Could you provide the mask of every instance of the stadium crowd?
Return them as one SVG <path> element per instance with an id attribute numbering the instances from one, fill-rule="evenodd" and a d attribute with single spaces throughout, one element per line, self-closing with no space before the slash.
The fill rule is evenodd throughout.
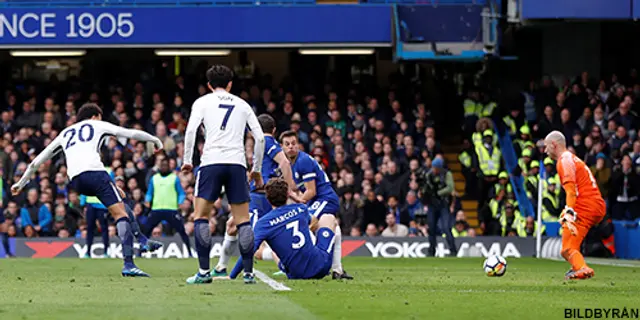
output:
<path id="1" fill-rule="evenodd" d="M 511 136 L 515 153 L 518 158 L 516 167 L 511 176 L 523 176 L 526 195 L 536 210 L 538 203 L 539 172 L 543 168 L 547 175 L 542 184 L 542 221 L 555 222 L 563 208 L 565 199 L 553 161 L 544 155 L 544 145 L 540 143 L 550 131 L 559 130 L 564 134 L 569 150 L 584 161 L 591 169 L 593 181 L 599 188 L 607 203 L 608 217 L 617 220 L 633 220 L 640 217 L 638 206 L 640 202 L 640 140 L 638 136 L 638 99 L 640 95 L 640 83 L 636 70 L 632 70 L 627 78 L 623 79 L 615 75 L 608 79 L 594 80 L 585 72 L 573 79 L 565 78 L 559 85 L 546 76 L 541 82 L 531 81 L 528 88 L 522 92 L 522 102 L 511 105 L 505 115 L 495 113 L 495 103 L 484 100 L 479 90 L 470 90 L 464 103 L 465 125 L 469 138 L 465 143 L 460 159 L 467 182 L 467 193 L 472 193 L 478 198 L 481 226 L 485 234 L 503 235 L 514 234 L 523 236 L 532 233 L 537 227 L 533 216 L 522 214 L 514 192 L 509 182 L 510 174 L 506 171 L 497 134 L 496 126 L 505 128 Z M 479 192 L 474 194 L 476 184 Z M 542 159 L 544 168 L 539 167 Z"/>
<path id="2" fill-rule="evenodd" d="M 194 174 L 184 175 L 179 172 L 184 151 L 183 141 L 191 103 L 198 97 L 207 93 L 204 80 L 188 81 L 179 75 L 169 90 L 157 91 L 139 81 L 129 87 L 113 84 L 103 91 L 92 88 L 84 90 L 77 79 L 64 82 L 52 81 L 46 86 L 26 85 L 23 90 L 8 89 L 0 102 L 2 108 L 0 162 L 2 177 L 2 208 L 9 225 L 9 237 L 86 237 L 87 231 L 98 234 L 99 230 L 109 228 L 109 236 L 116 236 L 113 224 L 95 226 L 95 219 L 87 220 L 86 210 L 91 201 L 69 188 L 64 159 L 59 155 L 41 167 L 23 193 L 13 198 L 8 189 L 25 171 L 27 165 L 64 127 L 74 123 L 76 110 L 86 102 L 96 103 L 104 109 L 103 119 L 120 126 L 141 129 L 158 136 L 164 143 L 164 153 L 153 154 L 153 146 L 133 140 L 106 138 L 102 151 L 103 161 L 112 173 L 117 186 L 124 190 L 143 229 L 153 236 L 173 234 L 176 230 L 167 223 L 155 225 L 149 222 L 149 213 L 156 203 L 172 206 L 164 200 L 167 193 L 154 192 L 162 181 L 152 179 L 161 170 L 163 159 L 167 159 L 170 169 L 179 179 L 177 190 L 179 201 L 174 204 L 188 236 L 193 232 L 193 213 Z M 292 90 L 261 85 L 252 65 L 237 66 L 233 90 L 252 105 L 258 114 L 268 113 L 276 119 L 278 133 L 291 129 L 298 133 L 302 148 L 313 156 L 328 174 L 341 199 L 339 218 L 343 234 L 354 236 L 425 236 L 429 233 L 425 216 L 429 208 L 420 202 L 420 190 L 415 173 L 420 167 L 430 167 L 433 160 L 442 157 L 442 152 L 427 105 L 412 98 L 420 96 L 412 89 L 378 91 L 380 95 L 358 95 L 359 92 L 371 92 L 371 87 L 362 77 L 354 75 L 353 88 L 342 97 L 328 85 L 321 94 L 294 94 Z M 447 211 L 456 213 L 456 225 L 439 227 L 452 229 L 455 236 L 475 234 L 465 220 L 459 201 L 452 201 Z M 222 235 L 229 210 L 224 198 L 216 203 L 216 213 L 211 220 L 212 235 Z M 196 166 L 203 143 L 200 135 L 195 156 Z M 247 136 L 247 156 L 252 157 L 252 140 Z M 393 83 L 392 88 L 413 88 L 407 84 Z M 437 166 L 444 167 L 443 160 L 438 160 Z"/>
<path id="3" fill-rule="evenodd" d="M 68 188 L 64 159 L 59 156 L 42 167 L 25 193 L 12 198 L 8 187 L 20 178 L 29 162 L 66 126 L 75 121 L 74 113 L 84 103 L 93 101 L 105 109 L 105 120 L 118 125 L 145 130 L 163 139 L 165 150 L 160 154 L 153 154 L 153 147 L 137 141 L 106 138 L 102 152 L 104 161 L 119 187 L 125 191 L 140 224 L 147 233 L 155 237 L 171 234 L 181 227 L 148 219 L 151 209 L 165 194 L 149 192 L 151 180 L 160 170 L 163 159 L 167 159 L 169 168 L 179 179 L 179 201 L 175 205 L 187 234 L 192 235 L 194 176 L 178 173 L 182 162 L 184 134 L 191 104 L 197 97 L 207 93 L 206 87 L 196 81 L 187 84 L 184 77 L 177 77 L 170 91 L 155 91 L 137 82 L 130 89 L 112 84 L 106 91 L 78 90 L 78 83 L 58 83 L 44 87 L 28 86 L 21 90 L 6 90 L 2 102 L 0 152 L 3 214 L 8 221 L 10 237 L 86 237 L 87 229 L 94 234 L 107 227 L 111 236 L 115 235 L 114 225 L 88 226 L 86 215 L 87 199 Z M 523 175 L 527 197 L 537 207 L 539 159 L 543 159 L 547 177 L 543 184 L 542 218 L 545 222 L 556 221 L 565 201 L 553 162 L 543 157 L 543 149 L 537 142 L 552 130 L 563 131 L 571 150 L 591 166 L 594 178 L 607 202 L 612 219 L 638 219 L 640 200 L 640 141 L 637 135 L 638 126 L 636 97 L 640 94 L 640 82 L 633 71 L 628 79 L 621 81 L 615 75 L 608 81 L 594 81 L 585 73 L 558 86 L 549 78 L 534 82 L 523 93 L 523 103 L 514 103 L 504 117 L 497 118 L 496 103 L 472 88 L 463 102 L 466 136 L 459 158 L 466 181 L 465 198 L 477 199 L 481 231 L 485 235 L 532 236 L 537 228 L 533 217 L 522 214 L 509 181 L 494 125 L 500 120 L 511 134 L 519 165 L 512 175 Z M 339 218 L 343 234 L 354 236 L 427 236 L 429 207 L 421 201 L 424 193 L 417 173 L 432 166 L 446 167 L 428 106 L 420 100 L 403 100 L 402 96 L 418 96 L 415 91 L 378 90 L 386 95 L 357 95 L 358 91 L 373 92 L 354 76 L 353 87 L 344 98 L 329 86 L 320 94 L 293 94 L 293 90 L 260 85 L 253 68 L 236 67 L 235 91 L 252 105 L 258 114 L 268 113 L 277 120 L 277 133 L 292 129 L 298 133 L 302 148 L 313 156 L 328 174 L 341 199 Z M 451 226 L 439 225 L 437 233 L 450 228 L 454 236 L 475 236 L 475 230 L 469 227 L 457 196 L 454 191 L 447 200 Z M 211 220 L 212 235 L 222 235 L 229 210 L 224 198 L 216 204 L 216 214 Z M 247 155 L 251 158 L 252 140 L 247 137 Z M 197 147 L 200 151 L 203 144 L 200 136 Z"/>

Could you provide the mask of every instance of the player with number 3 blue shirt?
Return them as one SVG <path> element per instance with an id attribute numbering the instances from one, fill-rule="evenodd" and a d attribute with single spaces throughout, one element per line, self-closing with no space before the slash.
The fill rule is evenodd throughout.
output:
<path id="1" fill-rule="evenodd" d="M 254 247 L 259 247 L 264 240 L 273 250 L 279 259 L 278 266 L 290 279 L 320 279 L 328 275 L 332 268 L 333 260 L 333 254 L 337 221 L 334 215 L 323 215 L 318 222 L 318 229 L 316 233 L 317 240 L 315 245 L 313 244 L 309 227 L 310 217 L 307 206 L 303 204 L 287 204 L 289 188 L 286 182 L 278 177 L 269 181 L 265 187 L 267 199 L 274 208 L 258 220 L 254 228 L 255 239 Z M 235 267 L 229 278 L 235 279 L 239 273 L 240 269 Z"/>
<path id="2" fill-rule="evenodd" d="M 163 145 L 160 139 L 142 131 L 124 128 L 102 121 L 102 111 L 100 107 L 91 103 L 82 106 L 76 115 L 77 123 L 67 127 L 33 160 L 20 180 L 10 188 L 14 195 L 19 194 L 29 181 L 40 165 L 61 151 L 65 155 L 70 181 L 70 187 L 79 193 L 89 196 L 96 196 L 114 218 L 118 235 L 122 241 L 124 261 L 123 276 L 147 277 L 150 276 L 138 268 L 133 262 L 133 239 L 135 230 L 120 193 L 107 172 L 101 160 L 99 147 L 103 144 L 103 137 L 112 136 L 129 138 L 141 141 L 149 141 L 154 143 L 157 150 L 162 149 Z M 143 237 L 145 244 L 147 240 Z"/>
<path id="3" fill-rule="evenodd" d="M 292 165 L 293 178 L 302 194 L 296 197 L 296 201 L 300 203 L 306 203 L 309 207 L 309 211 L 315 218 L 319 219 L 324 215 L 337 215 L 340 207 L 339 198 L 332 186 L 330 180 L 318 162 L 308 154 L 299 150 L 297 133 L 293 131 L 286 131 L 280 135 L 280 141 L 287 156 Z M 353 279 L 342 269 L 341 256 L 341 231 L 338 225 L 336 232 L 335 250 L 333 254 L 333 279 Z"/>

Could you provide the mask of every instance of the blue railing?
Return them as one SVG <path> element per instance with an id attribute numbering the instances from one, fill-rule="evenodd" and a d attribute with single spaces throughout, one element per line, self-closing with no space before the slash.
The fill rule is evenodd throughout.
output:
<path id="1" fill-rule="evenodd" d="M 317 4 L 315 0 L 6 0 L 4 1 L 0 0 L 0 7 L 66 7 L 71 6 L 75 7 L 80 6 L 98 7 L 113 6 L 205 6 L 228 5 L 309 5 Z M 413 5 L 484 5 L 488 0 L 359 0 L 359 4 L 364 5 L 396 4 Z"/>

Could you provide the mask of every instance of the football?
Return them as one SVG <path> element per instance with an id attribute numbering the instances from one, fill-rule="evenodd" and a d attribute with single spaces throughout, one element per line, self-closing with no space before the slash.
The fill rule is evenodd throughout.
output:
<path id="1" fill-rule="evenodd" d="M 494 255 L 488 257 L 484 262 L 483 267 L 486 275 L 492 277 L 500 277 L 504 275 L 506 271 L 507 267 L 507 263 L 505 259 L 500 256 Z"/>

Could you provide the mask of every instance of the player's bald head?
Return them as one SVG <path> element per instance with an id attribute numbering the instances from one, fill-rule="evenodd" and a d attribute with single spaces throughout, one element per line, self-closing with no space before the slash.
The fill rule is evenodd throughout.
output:
<path id="1" fill-rule="evenodd" d="M 545 146 L 545 150 L 551 159 L 557 160 L 562 153 L 566 150 L 566 139 L 564 135 L 559 131 L 553 131 L 547 135 L 544 142 Z"/>
<path id="2" fill-rule="evenodd" d="M 553 143 L 559 146 L 566 147 L 566 139 L 564 135 L 564 134 L 559 131 L 553 131 L 547 135 L 545 139 L 545 144 L 547 144 L 548 143 L 546 142 Z"/>

